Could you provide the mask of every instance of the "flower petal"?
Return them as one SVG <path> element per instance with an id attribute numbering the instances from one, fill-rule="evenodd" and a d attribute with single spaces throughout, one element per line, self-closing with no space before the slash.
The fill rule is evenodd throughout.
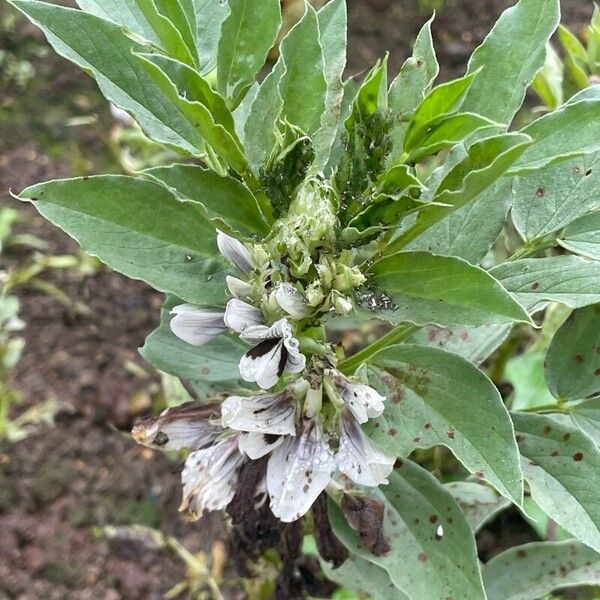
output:
<path id="1" fill-rule="evenodd" d="M 293 397 L 286 391 L 275 394 L 270 394 L 247 397 L 237 396 L 230 396 L 221 404 L 222 425 L 240 431 L 257 432 L 265 434 L 288 435 L 295 435 L 295 403 Z"/>
<path id="2" fill-rule="evenodd" d="M 254 269 L 252 262 L 251 255 L 247 248 L 238 240 L 226 234 L 219 230 L 217 230 L 217 244 L 220 252 L 229 262 L 240 270 L 245 273 L 251 273 Z"/>
<path id="3" fill-rule="evenodd" d="M 170 314 L 174 315 L 170 322 L 171 331 L 178 337 L 187 343 L 198 346 L 203 345 L 219 334 L 227 329 L 223 319 L 224 315 L 222 311 L 204 308 L 190 304 L 184 304 L 173 307 Z"/>
<path id="4" fill-rule="evenodd" d="M 288 354 L 281 339 L 271 338 L 263 341 L 242 356 L 239 366 L 240 375 L 245 381 L 252 382 L 256 382 L 259 387 L 263 389 L 269 389 L 275 385 L 283 373 L 287 362 Z"/>
<path id="5" fill-rule="evenodd" d="M 288 338 L 293 338 L 293 334 L 291 325 L 287 319 L 284 318 L 277 321 L 270 326 L 262 325 L 256 325 L 250 326 L 244 330 L 240 338 L 248 342 L 257 342 L 272 338 L 279 338 L 283 339 Z"/>
<path id="6" fill-rule="evenodd" d="M 202 406 L 198 406 L 191 404 L 187 404 L 165 410 L 157 417 L 147 417 L 137 421 L 132 431 L 132 437 L 140 444 L 152 448 L 158 448 L 168 451 L 186 449 L 197 450 L 213 442 L 221 427 L 211 419 L 220 416 L 220 408 L 217 404 Z"/>
<path id="7" fill-rule="evenodd" d="M 285 366 L 285 370 L 294 373 L 302 372 L 306 365 L 306 358 L 299 350 L 299 343 L 296 338 L 290 337 L 292 338 L 284 338 L 283 343 L 288 353 Z"/>
<path id="8" fill-rule="evenodd" d="M 262 311 L 247 303 L 234 297 L 227 304 L 224 316 L 224 323 L 231 329 L 239 333 L 241 333 L 249 327 L 260 325 L 264 322 Z"/>
<path id="9" fill-rule="evenodd" d="M 279 519 L 285 522 L 295 521 L 307 512 L 320 494 L 328 484 L 335 469 L 335 460 L 327 442 L 323 440 L 321 428 L 313 419 L 305 423 L 299 436 L 285 438 L 284 442 L 272 452 L 269 460 L 267 474 L 267 486 L 271 501 L 270 505 L 273 512 Z"/>
<path id="10" fill-rule="evenodd" d="M 335 372 L 334 381 L 341 390 L 342 399 L 350 409 L 359 423 L 366 423 L 370 418 L 374 418 L 380 416 L 384 410 L 385 397 L 380 395 L 375 389 L 367 385 L 352 381 L 348 379 L 340 373 Z"/>
<path id="11" fill-rule="evenodd" d="M 361 428 L 351 412 L 345 410 L 342 415 L 342 429 L 339 448 L 337 455 L 338 466 L 340 471 L 358 484 L 372 487 L 388 483 L 387 476 L 392 472 L 396 457 L 385 454 L 373 445 Z"/>
<path id="12" fill-rule="evenodd" d="M 275 298 L 279 306 L 291 316 L 297 319 L 301 319 L 305 317 L 307 313 L 307 304 L 302 294 L 290 283 L 287 282 L 278 284 L 275 291 Z"/>
<path id="13" fill-rule="evenodd" d="M 284 440 L 284 437 L 271 434 L 265 434 L 253 432 L 252 433 L 244 432 L 239 436 L 239 446 L 240 452 L 247 455 L 252 460 L 256 460 L 266 455 L 281 444 Z"/>
<path id="14" fill-rule="evenodd" d="M 252 292 L 252 285 L 242 280 L 237 278 L 230 275 L 226 275 L 226 281 L 229 291 L 234 297 L 242 299 L 248 298 Z"/>
<path id="15" fill-rule="evenodd" d="M 237 436 L 228 438 L 201 450 L 191 453 L 188 457 L 182 472 L 183 498 L 179 510 L 187 512 L 193 520 L 199 519 L 205 510 L 211 511 L 225 508 L 233 498 L 238 479 L 238 470 L 245 459 L 239 451 Z"/>

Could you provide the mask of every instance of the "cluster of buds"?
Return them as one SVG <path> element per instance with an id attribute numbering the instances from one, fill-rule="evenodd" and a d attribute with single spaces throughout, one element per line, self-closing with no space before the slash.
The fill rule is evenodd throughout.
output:
<path id="1" fill-rule="evenodd" d="M 286 215 L 276 222 L 269 237 L 259 243 L 247 245 L 220 231 L 216 239 L 221 254 L 237 269 L 239 277 L 226 278 L 231 297 L 223 311 L 186 304 L 174 307 L 170 324 L 173 333 L 189 344 L 203 345 L 224 331 L 233 331 L 252 347 L 240 358 L 240 378 L 261 388 L 255 395 L 227 397 L 221 405 L 169 409 L 158 417 L 140 421 L 134 428 L 134 439 L 147 446 L 169 450 L 190 449 L 182 474 L 183 492 L 181 509 L 198 519 L 205 511 L 226 508 L 234 498 L 242 469 L 250 461 L 263 461 L 266 467 L 256 482 L 254 498 L 257 503 L 268 497 L 273 514 L 285 523 L 301 518 L 324 491 L 338 490 L 345 485 L 377 486 L 386 482 L 396 460 L 373 445 L 360 426 L 383 413 L 385 399 L 375 389 L 345 376 L 336 369 L 337 355 L 324 338 L 323 316 L 331 312 L 345 314 L 352 309 L 350 292 L 365 280 L 346 254 L 336 252 L 337 219 L 328 189 L 311 182 L 300 191 Z"/>

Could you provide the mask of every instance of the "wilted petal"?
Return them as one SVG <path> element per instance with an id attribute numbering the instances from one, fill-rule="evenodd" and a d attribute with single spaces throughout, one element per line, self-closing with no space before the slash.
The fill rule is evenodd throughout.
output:
<path id="1" fill-rule="evenodd" d="M 157 417 L 146 417 L 137 421 L 132 431 L 132 437 L 140 444 L 152 448 L 158 448 L 169 451 L 185 449 L 196 450 L 211 443 L 222 428 L 213 420 L 221 414 L 219 405 L 198 406 L 188 404 L 165 410 Z"/>
<path id="2" fill-rule="evenodd" d="M 295 289 L 293 285 L 289 283 L 281 283 L 276 287 L 275 294 L 275 298 L 279 306 L 291 316 L 297 319 L 300 319 L 305 317 L 307 313 L 307 304 L 303 296 L 299 291 Z"/>
<path id="3" fill-rule="evenodd" d="M 263 389 L 268 389 L 272 387 L 276 384 L 283 373 L 287 363 L 288 353 L 281 339 L 276 338 L 272 338 L 263 341 L 249 351 L 241 358 L 239 367 L 240 375 L 245 381 L 252 382 L 256 382 L 259 387 Z"/>
<path id="4" fill-rule="evenodd" d="M 334 457 L 326 441 L 323 440 L 322 431 L 316 421 L 311 420 L 305 423 L 299 436 L 286 438 L 282 444 L 271 453 L 267 473 L 267 486 L 271 501 L 270 505 L 273 512 L 283 522 L 293 522 L 306 513 L 329 482 L 336 466 Z"/>
<path id="5" fill-rule="evenodd" d="M 350 409 L 359 423 L 366 423 L 370 418 L 374 418 L 380 416 L 384 410 L 385 397 L 380 395 L 375 389 L 367 385 L 355 382 L 348 379 L 340 373 L 336 373 L 334 379 L 335 382 L 341 391 L 342 398 L 345 403 Z"/>
<path id="6" fill-rule="evenodd" d="M 226 281 L 227 285 L 230 292 L 235 298 L 243 299 L 247 298 L 251 295 L 252 291 L 252 285 L 248 283 L 230 275 L 226 275 Z"/>
<path id="7" fill-rule="evenodd" d="M 381 501 L 371 498 L 363 496 L 352 496 L 347 493 L 342 497 L 341 508 L 351 528 L 358 532 L 361 540 L 370 551 L 376 556 L 380 556 L 386 553 L 390 550 L 390 545 L 384 534 L 383 525 L 384 525 L 385 505 Z"/>
<path id="8" fill-rule="evenodd" d="M 227 304 L 224 317 L 224 321 L 227 327 L 239 333 L 241 333 L 249 327 L 258 326 L 264 322 L 262 311 L 247 303 L 241 300 L 235 298 L 230 300 Z"/>
<path id="9" fill-rule="evenodd" d="M 246 247 L 238 240 L 218 230 L 217 231 L 217 243 L 220 253 L 233 265 L 245 273 L 250 273 L 254 270 L 250 253 Z"/>
<path id="10" fill-rule="evenodd" d="M 342 428 L 338 452 L 336 456 L 339 470 L 358 484 L 372 487 L 388 483 L 387 477 L 392 471 L 396 458 L 382 452 L 372 444 L 350 412 L 346 411 L 342 414 Z"/>
<path id="11" fill-rule="evenodd" d="M 239 438 L 239 446 L 240 452 L 247 455 L 252 460 L 256 460 L 266 455 L 281 444 L 285 438 L 274 434 L 253 433 L 243 432 Z"/>
<path id="12" fill-rule="evenodd" d="M 275 394 L 268 394 L 248 397 L 236 396 L 230 396 L 221 404 L 222 425 L 239 431 L 256 432 L 264 434 L 289 435 L 295 435 L 295 402 L 289 392 L 285 391 Z"/>
<path id="13" fill-rule="evenodd" d="M 230 437 L 206 448 L 192 453 L 188 457 L 182 472 L 183 498 L 179 510 L 187 512 L 194 521 L 200 518 L 205 510 L 211 511 L 225 508 L 233 498 L 238 480 L 238 470 L 245 459 L 239 451 L 237 437 Z"/>
<path id="14" fill-rule="evenodd" d="M 173 307 L 170 313 L 174 315 L 170 322 L 170 328 L 175 335 L 187 343 L 198 346 L 203 345 L 219 334 L 227 329 L 224 320 L 224 315 L 223 311 L 199 307 L 191 304 L 184 304 Z"/>

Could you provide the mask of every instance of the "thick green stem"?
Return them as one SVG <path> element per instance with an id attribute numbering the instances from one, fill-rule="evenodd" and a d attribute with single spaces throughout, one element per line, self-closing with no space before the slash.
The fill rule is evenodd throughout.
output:
<path id="1" fill-rule="evenodd" d="M 338 365 L 338 369 L 345 374 L 349 374 L 355 371 L 361 363 L 367 360 L 378 351 L 391 345 L 399 343 L 405 340 L 421 328 L 420 327 L 409 323 L 402 323 L 394 328 L 376 341 L 342 362 Z"/>

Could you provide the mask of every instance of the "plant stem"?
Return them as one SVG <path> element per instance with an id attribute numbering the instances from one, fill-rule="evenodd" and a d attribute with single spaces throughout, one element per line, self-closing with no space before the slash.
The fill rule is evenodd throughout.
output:
<path id="1" fill-rule="evenodd" d="M 511 256 L 506 260 L 509 262 L 533 256 L 543 250 L 556 246 L 557 240 L 555 236 L 549 237 L 546 236 L 534 239 L 526 243 L 523 247 L 519 249 Z"/>
<path id="2" fill-rule="evenodd" d="M 365 361 L 378 351 L 391 345 L 396 344 L 405 340 L 422 327 L 407 323 L 401 323 L 379 339 L 355 354 L 341 362 L 338 366 L 339 370 L 346 374 L 353 372 L 361 363 Z"/>

